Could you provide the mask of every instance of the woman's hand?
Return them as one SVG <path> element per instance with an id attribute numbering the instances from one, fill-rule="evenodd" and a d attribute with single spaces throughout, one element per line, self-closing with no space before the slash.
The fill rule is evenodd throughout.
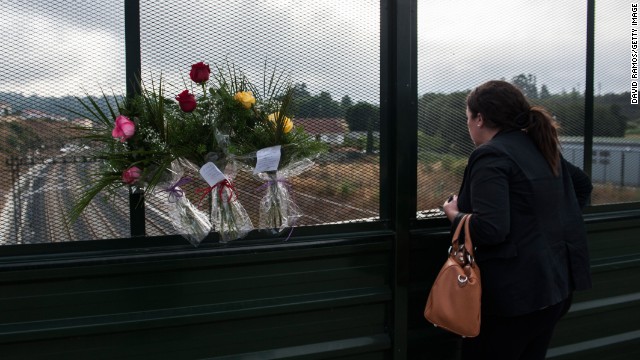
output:
<path id="1" fill-rule="evenodd" d="M 456 216 L 459 212 L 457 201 L 458 196 L 454 195 L 451 195 L 443 205 L 442 208 L 450 222 L 453 222 Z"/>

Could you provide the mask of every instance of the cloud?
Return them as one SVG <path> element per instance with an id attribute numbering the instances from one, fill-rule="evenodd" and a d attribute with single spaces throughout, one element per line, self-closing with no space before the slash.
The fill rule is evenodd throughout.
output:
<path id="1" fill-rule="evenodd" d="M 336 100 L 347 94 L 354 100 L 380 101 L 380 3 L 372 0 L 247 0 L 221 2 L 193 1 L 186 4 L 173 1 L 141 1 L 141 37 L 143 77 L 163 75 L 168 85 L 167 91 L 179 91 L 187 84 L 189 66 L 198 61 L 221 65 L 228 60 L 247 72 L 251 78 L 260 80 L 265 66 L 286 71 L 294 82 L 305 83 L 312 94 L 327 90 Z M 584 1 L 559 2 L 548 0 L 481 1 L 445 0 L 418 1 L 418 52 L 419 92 L 467 90 L 490 78 L 510 78 L 521 73 L 532 73 L 553 92 L 584 87 L 586 7 Z M 3 1 L 0 5 L 0 30 L 6 36 L 2 43 L 3 61 L 0 65 L 0 91 L 18 91 L 26 94 L 53 95 L 81 94 L 83 88 L 92 93 L 98 92 L 100 87 L 123 92 L 125 87 L 124 9 L 122 1 L 112 0 L 97 2 L 75 0 L 63 2 L 21 1 Z M 602 92 L 621 92 L 627 89 L 629 7 L 612 3 L 598 4 L 596 51 L 596 80 Z"/>
<path id="2" fill-rule="evenodd" d="M 419 72 L 419 92 L 445 92 L 469 89 L 489 79 L 511 78 L 522 73 L 536 75 L 539 87 L 545 83 L 551 92 L 570 91 L 574 88 L 584 92 L 586 77 L 586 1 L 561 2 L 548 0 L 486 1 L 471 2 L 459 0 L 418 2 L 419 30 L 418 60 Z M 613 2 L 598 4 L 596 23 L 595 81 L 602 93 L 628 91 L 627 71 L 629 59 L 627 37 L 630 19 L 630 7 Z"/>
<path id="3" fill-rule="evenodd" d="M 164 13 L 163 9 L 155 9 L 142 19 L 144 31 L 142 37 L 144 69 L 162 69 L 169 82 L 181 86 L 190 64 L 196 61 L 204 61 L 213 64 L 224 64 L 227 60 L 242 69 L 253 79 L 261 80 L 266 61 L 268 69 L 276 68 L 286 71 L 294 82 L 306 83 L 311 92 L 328 91 L 336 98 L 348 94 L 355 100 L 364 98 L 377 100 L 379 92 L 379 10 L 376 2 L 359 0 L 350 2 L 326 1 L 303 2 L 297 1 L 268 1 L 236 2 L 205 12 L 187 10 L 181 13 L 166 11 L 166 15 L 156 18 L 155 13 Z"/>
<path id="4" fill-rule="evenodd" d="M 124 36 L 122 9 L 109 2 L 95 4 L 91 10 L 87 9 L 89 2 L 72 2 L 50 4 L 57 6 L 46 7 L 40 2 L 2 2 L 0 6 L 0 31 L 4 36 L 2 45 L 3 61 L 0 65 L 0 90 L 42 95 L 59 96 L 81 93 L 83 87 L 98 88 L 98 84 L 108 87 L 124 82 L 124 44 L 122 40 Z"/>

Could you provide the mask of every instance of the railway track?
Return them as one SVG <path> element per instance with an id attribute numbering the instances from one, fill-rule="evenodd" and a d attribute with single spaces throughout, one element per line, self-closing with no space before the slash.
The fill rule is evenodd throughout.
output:
<path id="1" fill-rule="evenodd" d="M 128 189 L 120 188 L 113 199 L 95 198 L 74 223 L 68 223 L 68 215 L 74 205 L 74 201 L 79 198 L 83 189 L 79 184 L 84 183 L 91 175 L 99 170 L 99 164 L 95 162 L 71 161 L 57 159 L 31 165 L 28 170 L 21 175 L 5 198 L 5 205 L 0 216 L 0 245 L 45 243 L 122 238 L 130 237 Z M 304 215 L 297 225 L 310 225 L 343 222 L 372 221 L 380 215 L 375 211 L 293 190 L 291 194 Z M 147 235 L 154 236 L 177 234 L 172 224 L 164 194 L 148 195 L 145 202 L 146 228 Z M 258 218 L 258 205 L 263 195 L 257 188 L 251 191 L 255 184 L 247 182 L 235 188 L 242 202 L 257 227 Z"/>

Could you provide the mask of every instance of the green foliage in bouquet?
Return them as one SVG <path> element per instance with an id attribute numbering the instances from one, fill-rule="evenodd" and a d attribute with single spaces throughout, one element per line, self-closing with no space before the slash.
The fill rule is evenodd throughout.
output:
<path id="1" fill-rule="evenodd" d="M 322 152 L 326 151 L 326 145 L 315 138 L 301 127 L 295 125 L 292 112 L 293 98 L 293 88 L 290 82 L 274 70 L 269 74 L 265 71 L 261 89 L 249 81 L 244 74 L 239 73 L 235 68 L 229 65 L 225 71 L 219 68 L 215 78 L 218 83 L 216 88 L 210 88 L 217 119 L 216 124 L 217 129 L 228 136 L 228 145 L 227 150 L 229 154 L 252 157 L 260 149 L 278 145 L 282 146 L 281 164 L 285 165 L 292 160 L 313 157 Z"/>
<path id="2" fill-rule="evenodd" d="M 94 147 L 99 149 L 95 157 L 103 162 L 99 172 L 90 174 L 89 180 L 90 186 L 83 193 L 71 211 L 70 220 L 74 221 L 96 196 L 103 191 L 113 194 L 117 188 L 137 183 L 140 178 L 147 178 L 154 179 L 160 175 L 153 171 L 169 163 L 170 155 L 164 141 L 167 135 L 166 126 L 162 117 L 164 110 L 165 102 L 162 97 L 153 97 L 146 99 L 140 98 L 118 100 L 115 95 L 110 99 L 103 93 L 103 99 L 108 111 L 103 110 L 96 99 L 88 95 L 85 100 L 77 98 L 87 114 L 76 112 L 78 116 L 89 117 L 93 122 L 93 126 L 75 128 L 83 133 L 80 138 L 89 141 Z M 158 94 L 162 93 L 161 83 Z"/>
<path id="3" fill-rule="evenodd" d="M 209 153 L 221 152 L 214 136 L 214 119 L 197 113 L 183 111 L 178 104 L 166 97 L 162 78 L 157 85 L 152 81 L 151 88 L 142 87 L 142 93 L 132 98 L 115 97 L 111 101 L 103 92 L 103 101 L 106 105 L 106 112 L 97 100 L 90 96 L 85 100 L 77 98 L 87 114 L 76 112 L 77 115 L 90 118 L 94 125 L 90 127 L 75 127 L 82 132 L 80 138 L 91 143 L 99 149 L 95 157 L 103 162 L 99 172 L 90 174 L 88 189 L 84 191 L 70 213 L 70 221 L 76 220 L 93 199 L 102 192 L 113 195 L 119 187 L 135 185 L 147 192 L 151 192 L 159 182 L 166 181 L 172 160 L 184 158 L 198 164 L 202 164 Z"/>
<path id="4" fill-rule="evenodd" d="M 199 166 L 214 159 L 224 159 L 224 144 L 219 143 L 217 118 L 212 89 L 207 89 L 205 79 L 201 84 L 203 92 L 198 98 L 187 89 L 175 97 L 177 105 L 173 102 L 165 114 L 168 124 L 170 134 L 167 143 L 172 152 L 178 157 L 184 158 Z M 194 67 L 203 63 L 193 64 Z"/>

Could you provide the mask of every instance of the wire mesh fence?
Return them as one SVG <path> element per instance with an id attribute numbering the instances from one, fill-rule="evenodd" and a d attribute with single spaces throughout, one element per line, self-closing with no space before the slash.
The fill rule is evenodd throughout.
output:
<path id="1" fill-rule="evenodd" d="M 267 0 L 250 2 L 200 1 L 186 5 L 172 1 L 140 1 L 140 52 L 142 85 L 152 89 L 162 83 L 169 102 L 184 90 L 199 91 L 189 78 L 190 65 L 201 61 L 210 65 L 213 73 L 240 71 L 261 90 L 272 73 L 284 74 L 294 88 L 293 123 L 326 145 L 326 152 L 313 159 L 315 166 L 289 181 L 293 196 L 303 215 L 294 225 L 299 226 L 375 221 L 380 219 L 380 184 L 381 2 L 372 0 L 340 1 Z M 97 106 L 107 111 L 107 103 L 122 102 L 126 94 L 125 6 L 122 1 L 8 1 L 0 2 L 0 29 L 4 33 L 0 71 L 0 160 L 5 169 L 0 178 L 0 244 L 23 244 L 121 238 L 130 237 L 129 190 L 125 185 L 114 192 L 97 195 L 76 221 L 69 221 L 69 214 L 104 166 L 99 145 L 79 139 L 78 127 L 99 126 L 79 100 L 95 99 Z M 418 2 L 418 162 L 417 217 L 442 215 L 436 209 L 449 194 L 457 192 L 468 155 L 473 149 L 465 124 L 465 98 L 470 89 L 489 79 L 505 79 L 520 86 L 533 103 L 548 107 L 561 126 L 564 156 L 581 167 L 584 162 L 587 4 L 583 1 L 461 1 L 427 0 Z M 592 177 L 596 186 L 593 204 L 640 201 L 639 108 L 629 103 L 629 73 L 630 49 L 631 9 L 617 1 L 596 1 L 595 69 Z M 167 212 L 166 192 L 146 196 L 146 235 L 177 235 Z M 236 192 L 254 223 L 258 223 L 260 200 L 264 194 L 263 183 L 249 172 L 239 172 L 234 180 Z"/>
<path id="2" fill-rule="evenodd" d="M 254 83 L 262 84 L 269 73 L 276 72 L 287 77 L 295 91 L 293 122 L 326 146 L 326 151 L 314 159 L 315 166 L 289 181 L 293 196 L 303 215 L 295 226 L 370 221 L 379 218 L 379 141 L 380 5 L 378 1 L 360 0 L 351 2 L 257 1 L 249 9 L 244 2 L 195 2 L 188 6 L 172 1 L 141 1 L 139 5 L 141 73 L 142 85 L 151 88 L 162 82 L 166 98 L 171 100 L 185 89 L 196 91 L 189 78 L 189 66 L 200 61 L 209 64 L 214 72 L 232 68 L 244 74 Z M 0 140 L 2 163 L 7 168 L 0 177 L 2 196 L 0 244 L 22 244 L 130 237 L 128 187 L 97 195 L 75 221 L 69 221 L 69 215 L 80 197 L 89 189 L 104 165 L 100 153 L 103 149 L 94 143 L 78 140 L 77 126 L 100 126 L 78 100 L 91 105 L 90 96 L 105 111 L 125 97 L 125 4 L 121 1 L 90 2 L 78 1 L 3 1 L 0 6 L 2 28 L 5 38 L 0 46 L 6 60 L 0 66 Z M 171 235 L 177 233 L 167 213 L 166 193 L 146 195 L 145 214 L 147 235 Z M 260 182 L 249 173 L 239 173 L 234 184 L 237 196 L 241 199 L 254 223 L 258 223 L 258 205 L 264 192 Z M 359 108 L 369 111 L 364 118 Z"/>
<path id="3" fill-rule="evenodd" d="M 584 159 L 587 21 L 587 1 L 567 1 L 560 3 L 548 1 L 492 1 L 474 2 L 433 0 L 418 2 L 418 128 L 418 211 L 433 209 L 442 204 L 449 194 L 457 193 L 468 154 L 474 149 L 466 129 L 465 98 L 470 90 L 488 80 L 507 80 L 521 88 L 532 104 L 545 106 L 559 122 L 563 156 L 582 168 Z M 598 0 L 596 4 L 595 33 L 595 78 L 592 177 L 595 187 L 592 204 L 636 202 L 640 199 L 638 180 L 640 142 L 637 137 L 640 109 L 629 101 L 629 69 L 632 19 L 631 5 L 613 1 Z"/>

